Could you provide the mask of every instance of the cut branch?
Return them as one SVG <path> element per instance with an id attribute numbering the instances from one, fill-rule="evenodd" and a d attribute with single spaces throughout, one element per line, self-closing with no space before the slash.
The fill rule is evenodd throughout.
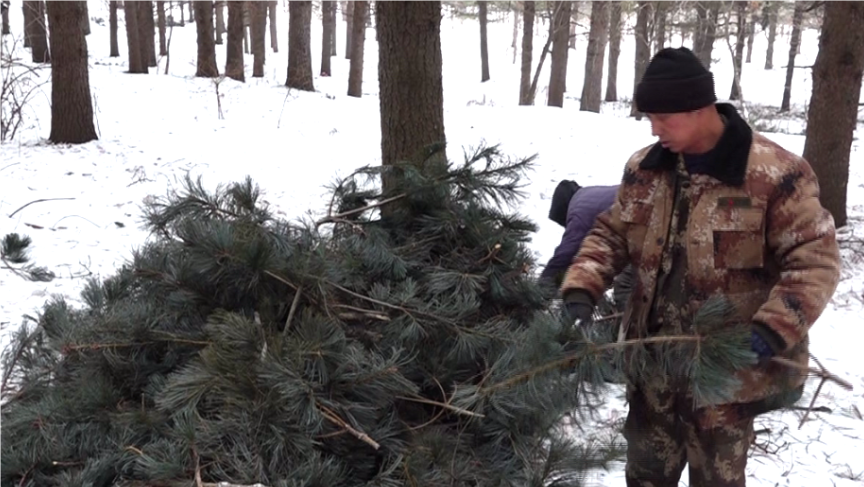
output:
<path id="1" fill-rule="evenodd" d="M 12 214 L 8 215 L 10 219 L 11 218 L 20 211 L 29 206 L 36 203 L 50 201 L 69 200 L 73 200 L 76 198 L 47 198 L 45 199 L 38 199 L 30 202 L 15 210 Z"/>

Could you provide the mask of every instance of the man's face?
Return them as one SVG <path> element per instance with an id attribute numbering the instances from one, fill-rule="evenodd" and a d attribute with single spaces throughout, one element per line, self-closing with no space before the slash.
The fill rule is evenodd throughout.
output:
<path id="1" fill-rule="evenodd" d="M 652 126 L 652 135 L 657 136 L 662 146 L 676 153 L 686 152 L 688 148 L 692 147 L 696 141 L 698 132 L 697 130 L 699 121 L 698 112 L 692 112 L 661 114 L 646 114 Z"/>

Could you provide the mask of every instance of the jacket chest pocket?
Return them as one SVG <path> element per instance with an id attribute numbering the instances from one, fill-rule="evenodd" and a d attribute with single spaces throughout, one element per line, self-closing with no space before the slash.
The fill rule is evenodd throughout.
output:
<path id="1" fill-rule="evenodd" d="M 713 247 L 714 264 L 715 268 L 737 269 L 745 269 L 760 268 L 764 266 L 765 241 L 764 232 L 764 225 L 765 221 L 764 210 L 760 208 L 743 208 L 739 209 L 719 209 L 712 219 Z"/>
<path id="2" fill-rule="evenodd" d="M 648 231 L 653 209 L 653 205 L 643 202 L 630 202 L 626 207 L 622 208 L 620 219 L 627 224 L 626 234 L 629 248 L 628 251 L 630 255 L 634 260 L 638 260 L 641 255 L 646 235 Z"/>

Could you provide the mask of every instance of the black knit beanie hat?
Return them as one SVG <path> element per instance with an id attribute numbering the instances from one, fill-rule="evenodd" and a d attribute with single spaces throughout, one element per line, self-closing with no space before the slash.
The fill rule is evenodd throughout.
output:
<path id="1" fill-rule="evenodd" d="M 691 50 L 682 48 L 665 48 L 656 53 L 648 65 L 641 81 L 637 86 L 635 96 L 636 108 L 643 113 L 676 113 L 696 110 L 711 105 L 717 101 L 714 88 L 713 74 L 707 70 Z"/>
<path id="2" fill-rule="evenodd" d="M 562 226 L 566 226 L 566 219 L 570 201 L 575 193 L 581 188 L 575 181 L 569 180 L 561 180 L 554 191 L 549 213 L 549 219 L 557 223 Z"/>

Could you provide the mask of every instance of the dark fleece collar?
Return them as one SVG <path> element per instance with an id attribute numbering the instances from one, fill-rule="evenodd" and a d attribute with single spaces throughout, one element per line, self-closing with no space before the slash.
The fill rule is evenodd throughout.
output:
<path id="1" fill-rule="evenodd" d="M 717 103 L 716 106 L 719 113 L 726 118 L 727 122 L 725 129 L 717 145 L 712 151 L 712 160 L 707 163 L 704 173 L 730 186 L 739 186 L 743 185 L 746 173 L 748 159 L 753 138 L 752 130 L 744 119 L 738 113 L 733 105 L 725 103 Z M 640 163 L 640 169 L 651 170 L 674 170 L 677 164 L 678 154 L 665 148 L 658 142 L 649 151 Z"/>

